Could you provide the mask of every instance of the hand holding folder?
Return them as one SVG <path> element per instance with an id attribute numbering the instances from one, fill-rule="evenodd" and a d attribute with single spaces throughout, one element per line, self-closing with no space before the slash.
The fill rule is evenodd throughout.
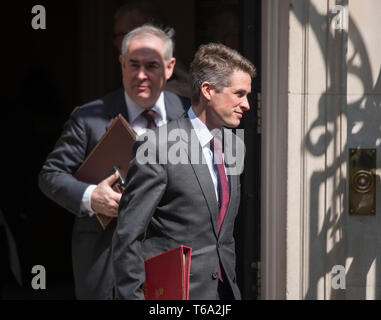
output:
<path id="1" fill-rule="evenodd" d="M 117 184 L 113 186 L 115 191 L 121 192 L 123 189 L 118 186 L 124 186 L 124 182 L 129 166 L 133 144 L 136 138 L 135 133 L 128 123 L 120 113 L 112 122 L 109 129 L 104 134 L 100 140 L 86 158 L 74 175 L 78 180 L 92 184 L 98 184 L 110 175 L 111 170 L 118 170 L 120 178 Z M 96 215 L 103 229 L 115 227 L 116 222 L 116 218 L 111 217 L 96 213 Z"/>

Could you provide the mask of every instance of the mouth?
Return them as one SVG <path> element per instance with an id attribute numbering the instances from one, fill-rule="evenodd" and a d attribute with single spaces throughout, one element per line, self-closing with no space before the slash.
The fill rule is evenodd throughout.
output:
<path id="1" fill-rule="evenodd" d="M 140 84 L 136 86 L 137 89 L 142 91 L 145 90 L 149 89 L 149 85 L 145 84 Z"/>
<path id="2" fill-rule="evenodd" d="M 234 112 L 237 116 L 240 120 L 243 116 L 243 113 L 242 112 L 234 111 Z"/>

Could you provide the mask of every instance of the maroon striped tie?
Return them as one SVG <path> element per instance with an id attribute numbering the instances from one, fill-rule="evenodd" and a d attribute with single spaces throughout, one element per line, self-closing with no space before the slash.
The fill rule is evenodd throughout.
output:
<path id="1" fill-rule="evenodd" d="M 223 159 L 222 152 L 222 144 L 221 140 L 215 137 L 211 140 L 210 144 L 214 159 L 214 163 L 216 166 L 218 173 L 218 178 L 217 176 L 218 183 L 219 207 L 218 228 L 217 230 L 219 235 L 221 226 L 225 216 L 228 207 L 229 201 L 229 187 L 227 178 L 225 172 Z"/>
<path id="2" fill-rule="evenodd" d="M 142 116 L 146 119 L 147 123 L 147 129 L 154 129 L 156 126 L 156 124 L 154 120 L 156 112 L 151 109 L 149 110 L 145 110 L 142 114 Z"/>
<path id="3" fill-rule="evenodd" d="M 229 194 L 229 187 L 227 179 L 225 172 L 224 165 L 222 147 L 222 143 L 220 139 L 215 137 L 211 140 L 210 145 L 211 151 L 213 152 L 214 164 L 217 168 L 218 174 L 217 181 L 218 179 L 218 190 L 219 200 L 218 202 L 219 206 L 218 227 L 217 231 L 219 235 L 221 226 L 225 216 L 229 202 L 230 195 Z M 219 266 L 218 274 L 220 281 L 224 282 L 223 281 L 220 265 Z"/>

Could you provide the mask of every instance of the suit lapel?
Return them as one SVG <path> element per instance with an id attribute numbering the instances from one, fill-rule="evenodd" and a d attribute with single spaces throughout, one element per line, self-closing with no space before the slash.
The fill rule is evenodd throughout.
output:
<path id="1" fill-rule="evenodd" d="M 179 118 L 183 115 L 185 111 L 181 99 L 177 96 L 169 92 L 165 91 L 164 92 L 164 100 L 165 106 L 167 113 L 167 118 L 168 122 Z"/>
<path id="2" fill-rule="evenodd" d="M 218 216 L 218 205 L 215 194 L 214 187 L 206 161 L 203 155 L 201 145 L 197 139 L 198 147 L 198 155 L 203 158 L 201 163 L 192 163 L 192 158 L 187 149 L 188 158 L 190 163 L 193 169 L 208 207 L 211 218 L 212 223 L 214 232 L 217 238 Z M 191 135 L 192 126 L 190 120 L 185 116 L 178 120 L 180 128 L 185 130 L 181 133 L 186 135 L 186 137 L 182 136 L 183 142 L 189 143 Z"/>
<path id="3" fill-rule="evenodd" d="M 227 221 L 233 216 L 234 216 L 234 211 L 236 208 L 236 204 L 238 195 L 237 193 L 239 176 L 235 175 L 230 175 L 230 197 L 228 207 L 223 221 L 221 227 L 219 235 L 221 238 L 225 230 L 225 226 L 227 225 Z"/>
<path id="4" fill-rule="evenodd" d="M 126 121 L 129 121 L 128 113 L 124 94 L 124 89 L 121 89 L 116 92 L 115 96 L 112 96 L 109 101 L 105 101 L 105 105 L 107 105 L 107 112 L 110 118 L 111 119 L 115 118 L 118 114 L 120 114 L 124 117 Z"/>

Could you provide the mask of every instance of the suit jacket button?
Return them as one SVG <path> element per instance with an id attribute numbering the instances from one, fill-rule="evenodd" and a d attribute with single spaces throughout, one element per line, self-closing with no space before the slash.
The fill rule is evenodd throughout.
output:
<path id="1" fill-rule="evenodd" d="M 213 274 L 212 272 L 212 279 L 214 280 L 218 279 L 218 272 L 214 272 Z"/>

